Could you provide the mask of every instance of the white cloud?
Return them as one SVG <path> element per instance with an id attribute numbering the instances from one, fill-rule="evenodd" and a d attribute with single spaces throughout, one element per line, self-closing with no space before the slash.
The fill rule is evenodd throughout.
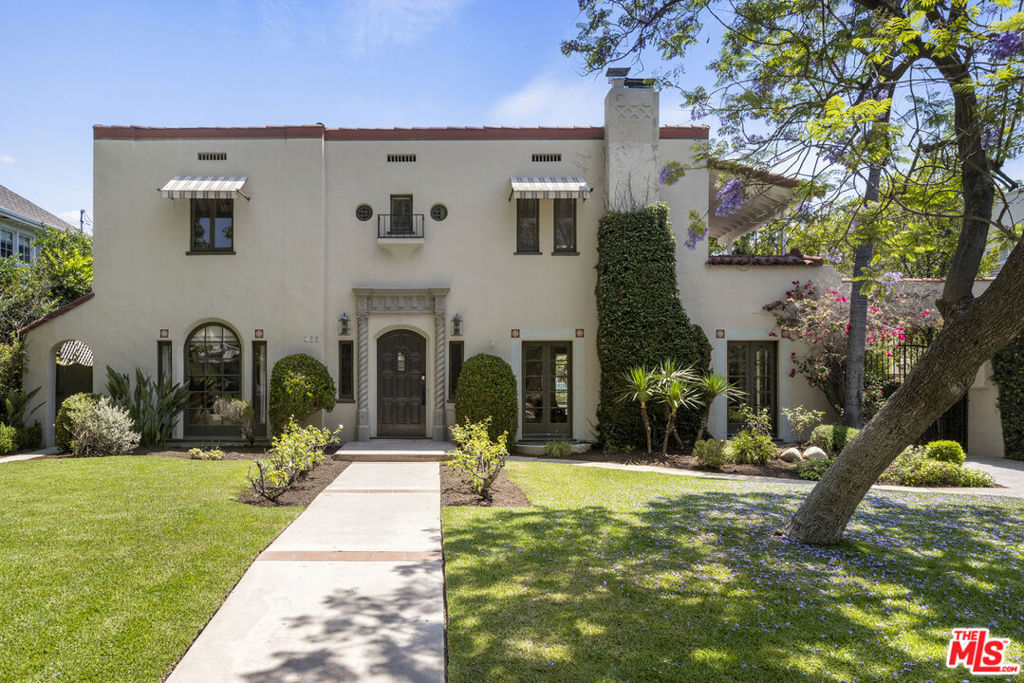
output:
<path id="1" fill-rule="evenodd" d="M 526 126 L 547 125 L 569 126 L 576 125 L 601 125 L 603 121 L 603 102 L 608 87 L 602 83 L 586 77 L 559 76 L 551 73 L 544 73 L 535 77 L 520 89 L 502 97 L 489 110 L 489 122 L 498 125 L 522 125 Z"/>
<path id="2" fill-rule="evenodd" d="M 490 109 L 488 122 L 497 125 L 523 125 L 527 126 L 544 125 L 563 126 L 602 125 L 604 117 L 604 102 L 609 86 L 604 79 L 570 74 L 558 74 L 550 70 L 535 77 L 520 89 L 500 98 Z M 686 125 L 692 123 L 688 113 L 679 108 L 679 95 L 672 91 L 661 91 L 660 96 L 660 125 Z"/>
<path id="3" fill-rule="evenodd" d="M 0 164 L 10 165 L 15 163 L 15 160 L 13 156 L 6 154 L 0 154 Z"/>
<path id="4" fill-rule="evenodd" d="M 362 52 L 389 44 L 402 45 L 412 44 L 441 25 L 451 20 L 459 9 L 470 0 L 355 0 L 350 2 L 344 13 L 346 30 L 352 49 Z"/>
<path id="5" fill-rule="evenodd" d="M 80 214 L 79 210 L 70 210 L 57 213 L 57 216 L 63 220 L 71 224 L 76 226 L 79 224 Z"/>

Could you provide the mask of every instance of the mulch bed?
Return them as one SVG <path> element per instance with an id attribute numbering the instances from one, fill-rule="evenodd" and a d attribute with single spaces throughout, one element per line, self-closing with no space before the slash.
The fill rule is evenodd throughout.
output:
<path id="1" fill-rule="evenodd" d="M 338 461 L 328 456 L 327 460 L 322 463 L 294 484 L 277 499 L 276 503 L 267 500 L 254 494 L 248 486 L 243 491 L 239 498 L 241 502 L 259 506 L 305 506 L 311 503 L 314 498 L 336 479 L 339 474 L 347 468 L 350 462 L 346 461 Z"/>
<path id="2" fill-rule="evenodd" d="M 453 469 L 442 463 L 440 469 L 441 501 L 442 506 L 524 507 L 528 507 L 530 503 L 524 492 L 514 483 L 508 479 L 506 472 L 502 471 L 491 487 L 489 500 L 481 500 L 476 494 L 472 492 L 468 481 Z"/>
<path id="3" fill-rule="evenodd" d="M 701 465 L 695 456 L 670 452 L 664 459 L 659 452 L 649 456 L 644 453 L 605 452 L 600 450 L 594 450 L 569 459 L 637 465 L 646 465 L 677 469 L 710 472 L 715 472 L 772 477 L 787 479 L 799 479 L 795 471 L 795 465 L 779 459 L 770 460 L 765 466 L 727 463 L 717 470 L 712 470 Z"/>

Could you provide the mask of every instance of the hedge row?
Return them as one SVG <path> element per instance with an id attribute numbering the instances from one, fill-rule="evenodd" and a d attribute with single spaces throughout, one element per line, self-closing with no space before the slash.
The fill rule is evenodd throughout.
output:
<path id="1" fill-rule="evenodd" d="M 1017 460 L 1024 460 L 1024 334 L 993 357 L 994 380 L 998 386 L 998 406 L 1000 411 L 1005 452 L 1006 457 Z"/>
<path id="2" fill-rule="evenodd" d="M 681 304 L 676 274 L 676 241 L 672 232 L 667 204 L 660 203 L 633 210 L 608 212 L 600 221 L 598 231 L 598 254 L 596 295 L 599 320 L 597 346 L 601 369 L 600 397 L 598 411 L 598 428 L 602 442 L 613 447 L 629 446 L 640 449 L 646 442 L 637 404 L 617 400 L 622 391 L 621 377 L 630 366 L 655 367 L 669 358 L 682 367 L 692 366 L 699 373 L 707 372 L 710 361 L 710 345 L 702 329 L 690 321 Z M 677 417 L 678 432 L 684 440 L 693 440 L 700 418 L 700 410 L 680 411 Z M 660 409 L 651 414 L 656 427 L 663 428 Z"/>

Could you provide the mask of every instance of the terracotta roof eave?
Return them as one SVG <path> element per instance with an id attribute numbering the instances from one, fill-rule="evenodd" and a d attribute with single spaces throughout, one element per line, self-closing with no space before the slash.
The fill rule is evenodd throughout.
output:
<path id="1" fill-rule="evenodd" d="M 823 256 L 806 256 L 795 249 L 788 254 L 782 255 L 751 255 L 731 254 L 710 256 L 706 261 L 706 265 L 759 266 L 820 266 L 824 264 Z"/>
<path id="2" fill-rule="evenodd" d="M 94 125 L 94 139 L 212 139 L 255 138 L 259 139 L 316 138 L 322 137 L 329 140 L 490 140 L 513 139 L 604 139 L 604 128 L 600 126 L 562 127 L 433 127 L 411 128 L 329 128 L 319 125 L 248 127 L 163 127 Z M 709 128 L 700 126 L 664 126 L 658 131 L 661 139 L 708 139 Z"/>
<path id="3" fill-rule="evenodd" d="M 18 330 L 16 334 L 20 337 L 29 331 L 39 326 L 64 314 L 90 300 L 95 296 L 95 292 L 90 292 L 33 321 Z"/>

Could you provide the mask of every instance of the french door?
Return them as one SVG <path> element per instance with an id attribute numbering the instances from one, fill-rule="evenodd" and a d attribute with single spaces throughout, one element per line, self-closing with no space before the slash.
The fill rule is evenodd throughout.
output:
<path id="1" fill-rule="evenodd" d="M 777 431 L 777 343 L 772 341 L 730 341 L 727 345 L 728 380 L 736 385 L 746 395 L 730 400 L 728 408 L 728 432 L 732 434 L 740 430 L 744 422 L 739 409 L 744 403 L 757 411 L 767 409 L 771 417 L 773 436 Z"/>
<path id="2" fill-rule="evenodd" d="M 568 438 L 572 436 L 571 406 L 572 402 L 571 359 L 571 342 L 522 342 L 523 365 L 522 374 L 523 437 L 528 438 L 557 437 Z"/>

